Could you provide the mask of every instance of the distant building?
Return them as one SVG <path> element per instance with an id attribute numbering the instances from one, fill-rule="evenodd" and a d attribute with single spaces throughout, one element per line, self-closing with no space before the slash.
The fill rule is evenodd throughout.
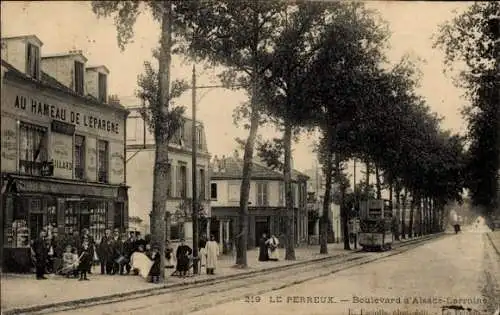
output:
<path id="1" fill-rule="evenodd" d="M 192 188 L 192 137 L 196 137 L 197 151 L 197 187 L 199 204 L 201 205 L 200 234 L 207 232 L 210 213 L 209 182 L 209 167 L 210 155 L 208 151 L 204 127 L 201 122 L 197 122 L 196 134 L 192 135 L 192 120 L 184 117 L 184 123 L 170 142 L 168 155 L 169 159 L 169 181 L 167 207 L 167 211 L 170 215 L 172 229 L 167 239 L 178 239 L 179 237 L 192 238 L 191 210 Z M 127 182 L 131 187 L 129 191 L 130 215 L 139 217 L 145 226 L 150 226 L 150 219 L 153 191 L 153 176 L 155 156 L 155 142 L 154 137 L 140 114 L 140 108 L 137 103 L 127 107 L 131 112 L 127 121 L 127 160 Z"/>
<path id="2" fill-rule="evenodd" d="M 49 226 L 57 229 L 61 235 L 79 232 L 84 228 L 89 229 L 92 236 L 98 241 L 106 228 L 126 229 L 128 224 L 128 202 L 125 172 L 125 124 L 128 111 L 114 98 L 108 98 L 107 83 L 109 72 L 105 66 L 92 67 L 86 66 L 87 60 L 79 50 L 52 56 L 41 56 L 43 42 L 35 35 L 16 37 L 2 38 L 1 135 L 1 199 L 2 208 L 0 222 L 2 222 L 1 245 L 3 252 L 3 260 L 8 269 L 25 270 L 31 268 L 29 243 L 37 238 L 41 230 Z"/>
<path id="3" fill-rule="evenodd" d="M 283 173 L 273 170 L 254 160 L 251 178 L 249 202 L 249 219 L 248 244 L 250 248 L 257 246 L 262 233 L 273 234 L 280 238 L 281 243 L 285 242 L 284 238 L 286 230 L 285 213 L 286 215 Z M 212 211 L 210 231 L 226 249 L 230 249 L 234 244 L 235 236 L 238 232 L 240 192 L 243 166 L 243 160 L 236 152 L 233 156 L 220 159 L 214 157 L 211 168 L 211 187 L 210 192 Z M 295 240 L 298 245 L 306 243 L 308 234 L 306 201 L 307 197 L 307 188 L 306 184 L 308 177 L 293 169 L 292 176 L 292 193 L 294 205 Z"/>

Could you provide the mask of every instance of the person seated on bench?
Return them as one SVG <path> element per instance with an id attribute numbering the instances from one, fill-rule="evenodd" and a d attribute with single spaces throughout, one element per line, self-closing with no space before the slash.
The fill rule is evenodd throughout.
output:
<path id="1" fill-rule="evenodd" d="M 176 272 L 178 272 L 180 276 L 186 276 L 187 272 L 189 271 L 190 265 L 190 259 L 189 257 L 192 253 L 192 249 L 187 245 L 185 243 L 184 239 L 180 239 L 181 243 L 177 248 L 176 255 L 177 265 Z"/>

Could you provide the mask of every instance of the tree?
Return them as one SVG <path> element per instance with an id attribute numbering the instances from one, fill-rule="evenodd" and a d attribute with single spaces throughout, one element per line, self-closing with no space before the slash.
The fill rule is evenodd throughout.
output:
<path id="1" fill-rule="evenodd" d="M 189 39 L 181 43 L 181 51 L 192 59 L 208 61 L 212 65 L 219 65 L 227 68 L 220 75 L 223 82 L 229 86 L 243 87 L 248 93 L 250 101 L 239 108 L 239 115 L 251 121 L 244 126 L 250 131 L 245 144 L 243 168 L 243 175 L 240 194 L 239 231 L 237 237 L 237 247 L 236 264 L 242 267 L 247 267 L 248 207 L 252 161 L 258 128 L 261 123 L 261 101 L 259 97 L 259 83 L 268 67 L 263 61 L 269 50 L 273 48 L 274 39 L 277 33 L 276 27 L 287 5 L 285 1 L 269 1 L 247 0 L 236 1 L 228 0 L 216 0 L 212 1 L 199 1 L 184 11 L 184 19 L 189 26 L 183 39 Z"/>
<path id="2" fill-rule="evenodd" d="M 326 180 L 325 195 L 323 202 L 323 211 L 321 223 L 320 253 L 327 253 L 327 242 L 328 214 L 330 206 L 330 197 L 332 178 L 337 168 L 337 179 L 341 179 L 339 168 L 343 161 L 353 155 L 353 131 L 360 123 L 360 119 L 365 111 L 364 106 L 370 101 L 366 91 L 371 88 L 371 79 L 379 70 L 378 66 L 383 59 L 383 50 L 388 34 L 385 24 L 380 21 L 374 13 L 366 9 L 363 4 L 358 2 L 344 3 L 338 2 L 332 11 L 332 15 L 328 19 L 328 23 L 323 32 L 319 35 L 321 46 L 316 58 L 310 68 L 311 76 L 317 79 L 311 83 L 310 101 L 316 114 L 314 123 L 322 130 L 321 159 Z M 349 243 L 348 238 L 344 236 L 344 247 L 349 250 Z M 347 222 L 346 212 L 342 211 L 343 216 L 342 221 Z M 344 235 L 348 231 L 344 228 Z"/>
<path id="3" fill-rule="evenodd" d="M 499 54 L 498 33 L 499 28 L 500 4 L 496 2 L 475 2 L 466 11 L 441 26 L 437 35 L 434 46 L 443 49 L 445 54 L 445 66 L 450 70 L 456 70 L 456 65 L 461 66 L 455 84 L 466 89 L 466 94 L 471 104 L 465 108 L 464 113 L 468 120 L 469 127 L 468 137 L 469 143 L 467 173 L 467 184 L 474 204 L 483 208 L 486 215 L 491 214 L 495 206 L 495 199 L 498 188 L 497 176 L 500 165 L 500 147 L 499 143 L 500 123 L 499 115 L 500 109 L 500 79 L 498 73 L 500 65 Z"/>
<path id="4" fill-rule="evenodd" d="M 114 16 L 115 23 L 117 30 L 117 39 L 120 49 L 124 50 L 127 43 L 131 41 L 134 35 L 134 24 L 139 14 L 149 11 L 155 20 L 161 24 L 160 46 L 155 55 L 159 63 L 158 72 L 155 72 L 149 62 L 145 66 L 145 74 L 139 77 L 139 84 L 140 88 L 138 95 L 147 102 L 148 107 L 142 113 L 145 120 L 154 134 L 155 142 L 155 160 L 153 184 L 153 196 L 151 216 L 151 227 L 152 241 L 160 246 L 160 253 L 165 251 L 165 222 L 168 180 L 167 176 L 168 168 L 168 142 L 181 123 L 180 118 L 183 112 L 182 108 L 177 107 L 172 108 L 172 99 L 181 94 L 187 86 L 181 82 L 174 82 L 171 88 L 170 68 L 173 43 L 173 29 L 183 21 L 174 11 L 183 5 L 183 2 L 164 1 L 160 2 L 154 1 L 139 2 L 135 1 L 92 1 L 92 10 L 99 17 L 107 17 Z M 164 279 L 164 260 L 162 258 L 160 267 L 162 282 Z"/>
<path id="5" fill-rule="evenodd" d="M 287 225 L 286 234 L 287 238 L 285 260 L 295 260 L 294 204 L 293 200 L 291 178 L 292 171 L 291 166 L 291 151 L 292 139 L 294 132 L 298 132 L 300 128 L 309 124 L 312 119 L 308 105 L 308 89 L 311 79 L 308 69 L 320 47 L 317 43 L 316 35 L 325 25 L 324 21 L 328 12 L 327 8 L 333 6 L 322 3 L 316 3 L 297 1 L 295 5 L 288 6 L 281 26 L 282 30 L 279 36 L 275 40 L 274 48 L 266 57 L 265 64 L 269 64 L 268 71 L 264 72 L 265 78 L 259 82 L 263 85 L 260 90 L 263 95 L 264 112 L 282 129 L 283 133 L 281 144 L 283 151 L 283 168 Z"/>

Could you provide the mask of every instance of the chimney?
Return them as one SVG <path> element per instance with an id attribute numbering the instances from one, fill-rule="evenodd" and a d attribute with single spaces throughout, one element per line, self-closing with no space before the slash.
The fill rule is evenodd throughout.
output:
<path id="1" fill-rule="evenodd" d="M 88 59 L 83 55 L 81 50 L 71 50 L 67 53 L 43 56 L 41 60 L 41 69 L 45 72 L 67 87 L 73 90 L 77 94 L 84 96 L 86 95 L 85 76 L 85 65 Z"/>
<path id="2" fill-rule="evenodd" d="M 111 102 L 111 99 L 108 100 L 107 81 L 108 81 L 109 71 L 107 67 L 103 65 L 97 66 L 90 66 L 85 69 L 85 82 L 87 93 L 102 103 L 106 103 Z M 108 97 L 111 98 L 111 96 Z"/>
<path id="3" fill-rule="evenodd" d="M 217 156 L 218 155 L 215 155 L 212 163 L 213 172 L 216 173 L 218 173 L 220 171 L 219 164 L 219 160 Z"/>
<path id="4" fill-rule="evenodd" d="M 120 102 L 120 100 L 118 96 L 116 95 L 110 95 L 108 101 L 109 104 L 112 105 L 121 105 Z"/>
<path id="5" fill-rule="evenodd" d="M 222 159 L 219 164 L 220 171 L 221 173 L 225 173 L 226 169 L 226 158 L 224 154 L 222 157 Z"/>

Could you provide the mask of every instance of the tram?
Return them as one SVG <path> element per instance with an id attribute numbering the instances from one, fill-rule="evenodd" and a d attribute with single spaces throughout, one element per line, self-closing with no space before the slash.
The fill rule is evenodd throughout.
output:
<path id="1" fill-rule="evenodd" d="M 368 200 L 360 201 L 360 221 L 359 244 L 362 246 L 363 250 L 379 250 L 383 251 L 391 249 L 394 238 L 392 227 L 392 205 L 391 201 L 382 199 L 370 199 Z"/>

